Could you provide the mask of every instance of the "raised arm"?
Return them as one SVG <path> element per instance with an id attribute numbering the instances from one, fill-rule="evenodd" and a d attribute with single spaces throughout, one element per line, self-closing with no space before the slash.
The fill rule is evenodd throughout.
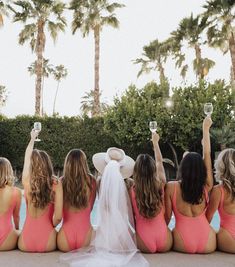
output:
<path id="1" fill-rule="evenodd" d="M 207 175 L 206 184 L 207 190 L 209 191 L 212 189 L 213 185 L 213 176 L 212 169 L 211 156 L 211 152 L 210 135 L 209 130 L 212 124 L 212 121 L 210 117 L 208 116 L 204 119 L 203 124 L 203 138 L 202 142 L 203 148 L 203 157 L 206 168 Z"/>
<path id="2" fill-rule="evenodd" d="M 22 177 L 22 182 L 24 186 L 27 186 L 29 184 L 30 168 L 30 160 L 31 156 L 34 146 L 34 142 L 38 134 L 33 128 L 31 132 L 31 137 L 30 142 L 29 142 L 25 152 L 24 163 Z"/>
<path id="3" fill-rule="evenodd" d="M 157 172 L 158 177 L 163 184 L 166 184 L 166 180 L 165 169 L 164 171 L 162 156 L 161 151 L 159 145 L 159 140 L 160 138 L 158 134 L 156 133 L 152 133 L 152 141 L 154 150 L 155 160 L 156 164 Z"/>
<path id="4" fill-rule="evenodd" d="M 54 200 L 54 209 L 53 222 L 53 226 L 55 227 L 61 222 L 63 214 L 63 189 L 61 181 L 56 179 L 57 178 L 53 178 L 54 181 L 53 182 Z"/>

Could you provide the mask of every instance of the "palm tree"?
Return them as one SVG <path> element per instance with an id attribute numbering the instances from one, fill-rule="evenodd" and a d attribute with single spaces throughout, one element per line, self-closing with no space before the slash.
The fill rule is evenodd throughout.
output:
<path id="1" fill-rule="evenodd" d="M 19 42 L 22 46 L 26 41 L 29 41 L 32 51 L 36 53 L 37 58 L 36 69 L 36 75 L 35 98 L 35 115 L 40 116 L 41 112 L 41 91 L 42 87 L 43 67 L 43 53 L 45 48 L 46 40 L 46 34 L 45 36 L 46 27 L 54 41 L 56 41 L 59 31 L 65 31 L 66 21 L 62 15 L 65 8 L 65 4 L 59 0 L 24 0 L 18 1 L 14 1 L 12 5 L 8 5 L 9 9 L 13 12 L 14 16 L 13 18 L 13 22 L 22 22 L 25 24 L 23 29 L 19 35 Z"/>
<path id="2" fill-rule="evenodd" d="M 144 52 L 143 52 L 142 56 L 144 57 L 140 58 L 137 58 L 134 62 L 134 64 L 141 64 L 141 68 L 137 75 L 137 77 L 138 77 L 144 73 L 148 73 L 152 71 L 156 71 L 159 72 L 160 80 L 160 84 L 164 84 L 168 81 L 165 75 L 164 63 L 165 64 L 169 55 L 169 46 L 168 42 L 161 42 L 157 39 L 153 41 L 148 45 L 143 47 Z"/>
<path id="3" fill-rule="evenodd" d="M 82 97 L 81 106 L 82 115 L 84 116 L 88 116 L 94 114 L 94 110 L 93 110 L 95 106 L 94 103 L 94 90 L 89 91 L 91 92 L 86 92 L 85 96 Z M 106 103 L 102 102 L 100 104 L 100 114 L 104 114 L 108 108 L 108 105 Z M 101 92 L 99 96 L 100 98 L 101 94 Z"/>
<path id="4" fill-rule="evenodd" d="M 53 75 L 55 80 L 57 81 L 57 87 L 54 100 L 53 109 L 53 115 L 57 114 L 56 113 L 55 110 L 55 106 L 58 92 L 60 83 L 63 78 L 67 78 L 66 77 L 68 73 L 67 69 L 63 66 L 65 65 L 60 65 L 56 66 L 54 70 L 52 72 Z"/>
<path id="5" fill-rule="evenodd" d="M 1 85 L 0 86 L 0 111 L 1 109 L 5 104 L 7 99 L 7 91 L 5 86 Z"/>
<path id="6" fill-rule="evenodd" d="M 41 114 L 43 117 L 44 113 L 43 97 L 44 87 L 44 81 L 46 77 L 47 79 L 52 72 L 53 70 L 53 65 L 51 64 L 49 64 L 49 59 L 47 59 L 43 58 L 43 65 L 42 78 L 41 95 Z M 31 76 L 34 75 L 36 75 L 36 69 L 37 71 L 36 65 L 37 67 L 37 61 L 34 61 L 28 68 L 28 70 Z"/>
<path id="7" fill-rule="evenodd" d="M 195 58 L 193 62 L 193 68 L 196 75 L 199 79 L 204 79 L 204 78 L 208 73 L 211 68 L 215 65 L 215 62 L 207 58 L 202 58 L 201 46 L 206 42 L 201 41 L 201 36 L 208 24 L 207 23 L 207 18 L 202 18 L 199 16 L 193 17 L 192 13 L 190 17 L 183 18 L 179 24 L 178 28 L 177 30 L 172 32 L 171 35 L 173 39 L 175 39 L 176 42 L 180 43 L 180 47 L 182 47 L 182 43 L 184 40 L 188 42 L 189 46 L 193 48 L 195 52 Z"/>
<path id="8" fill-rule="evenodd" d="M 207 0 L 205 5 L 202 7 L 207 10 L 201 15 L 208 19 L 209 24 L 207 32 L 208 42 L 211 47 L 220 48 L 225 55 L 229 50 L 231 58 L 233 71 L 233 77 L 235 77 L 235 30 L 234 26 L 235 16 L 235 4 L 234 0 Z"/>
<path id="9" fill-rule="evenodd" d="M 108 0 L 72 0 L 70 4 L 70 9 L 74 11 L 73 16 L 72 26 L 72 30 L 73 34 L 79 29 L 80 29 L 84 37 L 88 35 L 91 30 L 94 34 L 95 46 L 94 73 L 94 107 L 92 110 L 92 116 L 96 116 L 100 114 L 101 110 L 100 102 L 99 73 L 100 46 L 100 34 L 104 26 L 110 26 L 114 28 L 118 28 L 119 22 L 114 12 L 118 8 L 124 7 L 124 5 L 114 2 L 109 4 Z"/>

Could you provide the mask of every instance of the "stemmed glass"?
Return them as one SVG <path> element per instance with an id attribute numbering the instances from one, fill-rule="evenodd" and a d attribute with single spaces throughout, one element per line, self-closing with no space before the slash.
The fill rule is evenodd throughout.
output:
<path id="1" fill-rule="evenodd" d="M 36 122 L 34 123 L 34 127 L 35 133 L 36 131 L 39 135 L 39 133 L 41 130 L 41 122 Z M 40 141 L 42 140 L 38 138 L 38 135 L 37 138 L 36 137 L 35 141 Z"/>
<path id="2" fill-rule="evenodd" d="M 205 103 L 204 106 L 204 111 L 205 115 L 210 116 L 211 116 L 211 115 L 213 111 L 213 107 L 212 103 Z"/>
<path id="3" fill-rule="evenodd" d="M 155 121 L 150 121 L 149 124 L 149 128 L 152 133 L 156 132 L 157 130 L 157 122 Z"/>

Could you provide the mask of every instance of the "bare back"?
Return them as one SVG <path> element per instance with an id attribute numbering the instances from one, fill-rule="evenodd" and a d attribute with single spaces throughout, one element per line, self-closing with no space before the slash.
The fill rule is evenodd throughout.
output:
<path id="1" fill-rule="evenodd" d="M 1 202 L 0 209 L 0 215 L 3 214 L 8 211 L 11 206 L 12 202 L 13 194 L 14 187 L 12 187 L 7 185 L 3 188 L 0 188 L 0 204 Z"/>
<path id="2" fill-rule="evenodd" d="M 191 217 L 195 217 L 201 215 L 205 209 L 206 207 L 206 203 L 205 194 L 203 194 L 203 198 L 200 204 L 196 205 L 191 204 L 183 200 L 182 195 L 182 191 L 180 186 L 180 182 L 176 182 L 176 205 L 178 212 L 185 216 Z M 173 200 L 173 196 L 172 194 L 172 198 Z"/>

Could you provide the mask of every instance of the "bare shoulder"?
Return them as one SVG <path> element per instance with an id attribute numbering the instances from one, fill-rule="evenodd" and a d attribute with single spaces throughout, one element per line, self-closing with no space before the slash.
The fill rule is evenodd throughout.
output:
<path id="1" fill-rule="evenodd" d="M 175 186 L 179 184 L 179 182 L 177 181 L 171 181 L 167 183 L 165 187 L 165 191 L 167 195 L 168 194 L 172 195 L 174 191 Z"/>
<path id="2" fill-rule="evenodd" d="M 221 194 L 221 187 L 223 187 L 223 185 L 219 184 L 214 186 L 213 187 L 210 194 L 219 195 Z"/>
<path id="3" fill-rule="evenodd" d="M 130 188 L 134 186 L 134 180 L 132 178 L 128 178 L 124 180 L 127 188 L 129 192 L 129 190 L 132 189 Z"/>

